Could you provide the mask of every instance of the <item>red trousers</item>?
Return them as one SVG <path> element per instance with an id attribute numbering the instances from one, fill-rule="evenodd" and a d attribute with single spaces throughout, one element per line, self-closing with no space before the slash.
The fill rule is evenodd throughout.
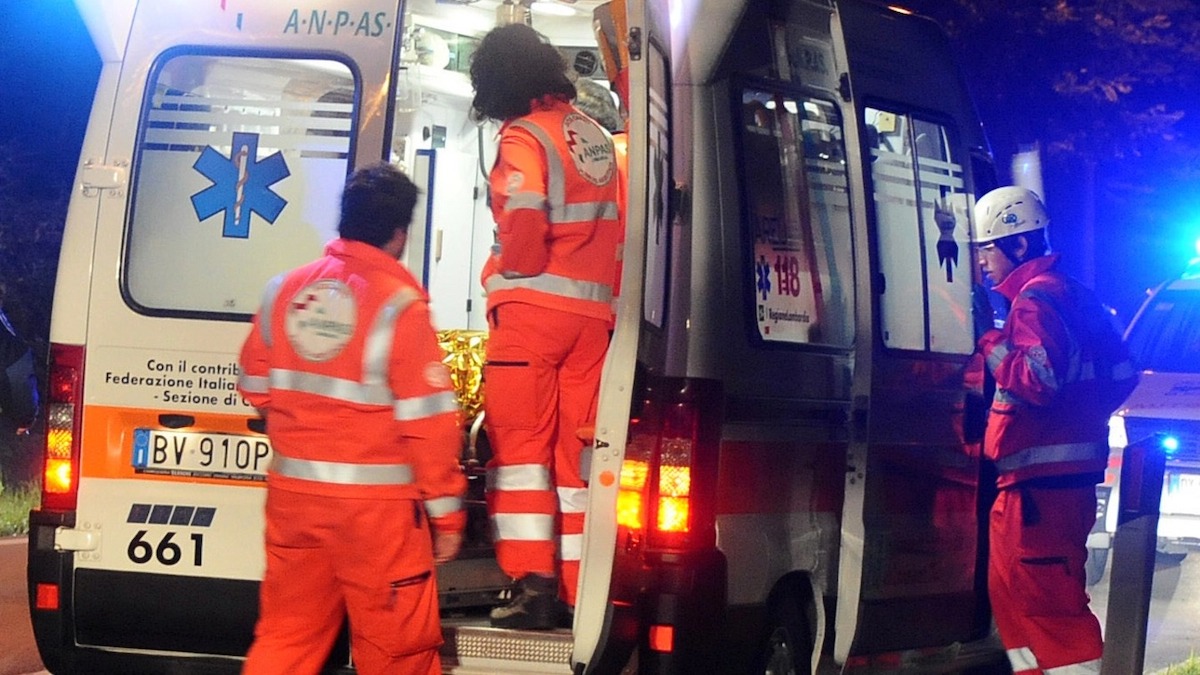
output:
<path id="1" fill-rule="evenodd" d="M 1093 486 L 1063 488 L 1015 487 L 1000 490 L 990 515 L 989 593 L 996 625 L 1015 675 L 1098 673 L 1103 644 L 1099 622 L 1090 609 L 1085 584 L 1086 539 L 1096 520 L 1096 494 Z"/>
<path id="2" fill-rule="evenodd" d="M 266 543 L 267 565 L 260 593 L 260 613 L 243 672 L 249 675 L 309 675 L 322 671 L 332 644 L 349 614 L 352 658 L 358 673 L 365 675 L 421 675 L 442 673 L 437 649 L 442 644 L 430 533 L 419 504 L 413 501 L 335 498 L 305 494 L 268 487 L 266 510 Z"/>
<path id="3" fill-rule="evenodd" d="M 511 301 L 492 309 L 484 374 L 486 426 L 494 455 L 488 467 L 487 503 L 492 520 L 498 566 L 515 579 L 534 573 L 549 575 L 559 572 L 560 596 L 571 606 L 575 602 L 587 496 L 586 477 L 581 475 L 580 461 L 583 445 L 578 431 L 594 425 L 601 372 L 609 340 L 607 321 Z"/>

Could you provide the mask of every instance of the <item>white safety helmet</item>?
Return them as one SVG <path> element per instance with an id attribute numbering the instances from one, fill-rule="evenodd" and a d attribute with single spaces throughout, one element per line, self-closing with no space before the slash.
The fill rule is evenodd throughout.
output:
<path id="1" fill-rule="evenodd" d="M 979 199 L 974 208 L 974 243 L 981 244 L 1010 236 L 1045 229 L 1049 223 L 1049 218 L 1044 205 L 1035 193 L 1025 188 L 1014 186 L 1008 186 L 992 190 Z"/>

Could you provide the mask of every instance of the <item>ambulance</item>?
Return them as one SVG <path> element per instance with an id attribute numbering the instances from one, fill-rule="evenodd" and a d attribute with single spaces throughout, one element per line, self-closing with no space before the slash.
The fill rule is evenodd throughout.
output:
<path id="1" fill-rule="evenodd" d="M 623 273 L 592 446 L 578 601 L 572 627 L 540 633 L 491 629 L 486 614 L 509 586 L 495 565 L 477 498 L 463 556 L 438 570 L 447 673 L 1008 673 L 985 598 L 987 487 L 980 449 L 983 402 L 974 379 L 970 205 L 997 182 L 987 142 L 946 37 L 935 24 L 902 8 L 856 0 L 77 0 L 103 62 L 68 212 L 54 298 L 43 495 L 30 517 L 28 584 L 33 631 L 44 663 L 51 673 L 237 673 L 253 635 L 263 557 L 264 475 L 272 453 L 264 422 L 236 392 L 237 352 L 269 278 L 317 256 L 335 232 L 341 186 L 355 167 L 384 160 L 405 168 L 424 191 L 404 261 L 430 289 L 435 326 L 477 356 L 486 336 L 479 273 L 493 238 L 485 176 L 495 157 L 497 127 L 471 122 L 468 68 L 473 47 L 498 21 L 527 21 L 559 47 L 576 75 L 621 89 L 630 146 Z M 482 419 L 475 415 L 463 463 L 478 498 Z M 346 632 L 329 655 L 328 672 L 353 672 Z"/>
<path id="2" fill-rule="evenodd" d="M 1119 480 L 1126 446 L 1159 434 L 1166 467 L 1159 501 L 1156 558 L 1159 563 L 1180 564 L 1190 552 L 1200 551 L 1200 258 L 1194 258 L 1180 274 L 1147 291 L 1147 297 L 1137 311 L 1124 335 L 1134 360 L 1141 371 L 1140 383 L 1110 420 L 1110 459 L 1105 482 L 1098 486 L 1098 520 L 1088 540 L 1087 581 L 1091 586 L 1103 580 L 1118 522 L 1120 499 Z"/>

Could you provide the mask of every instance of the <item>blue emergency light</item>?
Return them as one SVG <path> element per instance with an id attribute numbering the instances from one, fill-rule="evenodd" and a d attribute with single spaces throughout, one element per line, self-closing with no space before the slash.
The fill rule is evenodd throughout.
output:
<path id="1" fill-rule="evenodd" d="M 1161 441 L 1161 446 L 1167 455 L 1172 455 L 1180 448 L 1180 442 L 1178 437 L 1169 435 L 1163 437 Z"/>

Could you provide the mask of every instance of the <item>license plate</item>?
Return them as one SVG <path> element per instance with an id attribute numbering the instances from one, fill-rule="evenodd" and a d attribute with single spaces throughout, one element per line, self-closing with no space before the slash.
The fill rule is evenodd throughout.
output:
<path id="1" fill-rule="evenodd" d="M 1168 472 L 1164 478 L 1165 487 L 1163 503 L 1160 510 L 1166 513 L 1178 513 L 1200 515 L 1200 474 L 1180 473 Z"/>
<path id="2" fill-rule="evenodd" d="M 215 433 L 187 432 L 140 428 L 134 430 L 132 461 L 135 470 L 142 473 L 169 475 L 223 478 L 238 480 L 263 481 L 271 458 L 271 447 L 266 437 Z"/>

